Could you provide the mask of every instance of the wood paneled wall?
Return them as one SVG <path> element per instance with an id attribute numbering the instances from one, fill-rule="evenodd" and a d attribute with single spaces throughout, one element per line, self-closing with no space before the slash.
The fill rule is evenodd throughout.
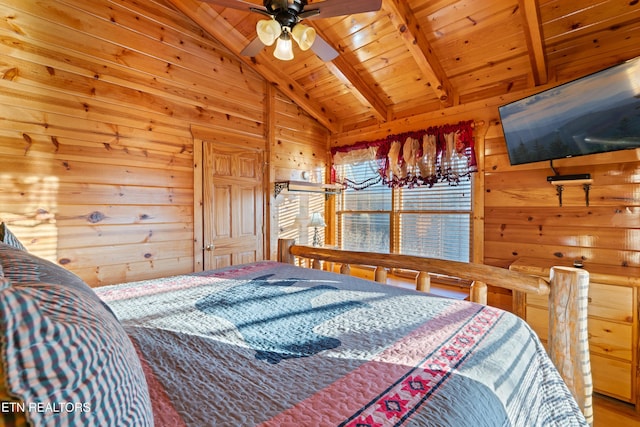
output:
<path id="1" fill-rule="evenodd" d="M 329 132 L 325 127 L 309 117 L 303 110 L 281 93 L 276 92 L 275 103 L 275 134 L 271 143 L 273 155 L 272 164 L 275 180 L 297 179 L 291 175 L 297 172 L 306 171 L 310 173 L 328 168 L 328 157 L 329 147 L 328 142 Z"/>
<path id="2" fill-rule="evenodd" d="M 290 180 L 303 180 L 302 173 L 306 171 L 308 180 L 324 181 L 330 160 L 329 147 L 329 131 L 312 118 L 293 102 L 279 92 L 275 92 L 273 100 L 275 114 L 273 114 L 273 132 L 269 132 L 272 136 L 269 141 L 271 154 L 270 182 Z M 270 209 L 270 259 L 277 260 L 277 239 L 280 233 L 280 229 L 277 216 L 279 211 L 275 205 L 273 186 L 268 189 L 268 197 Z M 291 197 L 302 197 L 301 203 L 306 205 L 302 209 L 308 208 L 309 199 L 299 195 L 291 195 Z"/>
<path id="3" fill-rule="evenodd" d="M 547 182 L 547 176 L 554 175 L 549 162 L 510 167 L 502 132 L 498 128 L 486 139 L 485 160 L 485 261 L 492 264 L 506 266 L 519 257 L 533 257 L 566 262 L 581 260 L 587 269 L 590 264 L 636 267 L 640 266 L 640 149 L 553 161 L 553 166 L 562 174 L 590 173 L 593 180 L 588 196 L 590 201 L 587 207 L 585 191 L 582 186 L 565 185 L 560 206 L 556 188 Z"/>
<path id="4" fill-rule="evenodd" d="M 307 140 L 326 139 L 326 131 L 288 103 L 272 89 L 258 76 L 164 0 L 131 1 L 127 0 L 61 0 L 41 1 L 3 0 L 0 6 L 0 156 L 0 216 L 30 250 L 72 270 L 93 286 L 193 271 L 194 250 L 193 126 L 261 138 L 267 148 L 266 122 L 272 123 L 271 135 L 282 135 L 271 151 L 277 162 L 303 158 L 301 150 L 291 151 L 289 139 Z M 281 109 L 276 117 L 269 108 Z"/>

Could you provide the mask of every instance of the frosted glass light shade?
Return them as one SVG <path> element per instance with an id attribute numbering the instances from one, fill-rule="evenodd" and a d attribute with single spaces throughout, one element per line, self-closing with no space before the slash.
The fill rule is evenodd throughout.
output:
<path id="1" fill-rule="evenodd" d="M 292 46 L 292 40 L 290 36 L 286 31 L 277 39 L 276 47 L 273 54 L 276 58 L 282 60 L 291 60 L 294 58 Z"/>
<path id="2" fill-rule="evenodd" d="M 305 51 L 309 49 L 313 44 L 315 40 L 316 36 L 316 31 L 314 28 L 301 24 L 296 24 L 293 28 L 291 33 L 293 38 L 297 43 L 301 50 Z"/>
<path id="3" fill-rule="evenodd" d="M 310 220 L 308 224 L 309 227 L 326 227 L 326 225 L 323 218 L 321 213 L 319 212 L 313 212 L 310 218 Z"/>
<path id="4" fill-rule="evenodd" d="M 256 32 L 260 40 L 263 44 L 267 46 L 271 46 L 278 38 L 281 35 L 282 31 L 280 24 L 276 21 L 272 19 L 268 20 L 261 20 L 257 22 L 256 28 Z"/>

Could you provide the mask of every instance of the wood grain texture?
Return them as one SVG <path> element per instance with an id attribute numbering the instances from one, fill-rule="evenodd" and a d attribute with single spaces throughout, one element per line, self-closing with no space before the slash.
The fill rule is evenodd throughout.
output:
<path id="1" fill-rule="evenodd" d="M 375 13 L 318 22 L 324 35 L 344 40 L 344 56 L 363 62 L 353 66 L 367 84 L 375 85 L 377 79 L 389 82 L 379 88 L 388 92 L 388 121 L 382 124 L 352 107 L 353 95 L 326 80 L 331 78 L 309 54 L 306 65 L 293 65 L 286 70 L 346 114 L 342 117 L 344 132 L 333 134 L 274 88 L 274 95 L 266 96 L 266 81 L 166 0 L 142 2 L 100 0 L 92 3 L 76 1 L 28 2 L 9 0 L 0 5 L 0 60 L 0 115 L 4 121 L 0 134 L 0 147 L 9 180 L 3 181 L 1 217 L 15 224 L 18 234 L 33 239 L 39 230 L 85 224 L 122 225 L 128 221 L 179 224 L 194 229 L 195 199 L 189 177 L 193 168 L 193 125 L 233 134 L 239 143 L 252 144 L 261 138 L 269 146 L 269 179 L 265 191 L 274 180 L 300 170 L 327 169 L 327 143 L 341 145 L 435 125 L 471 119 L 487 123 L 482 160 L 482 191 L 475 194 L 474 231 L 474 260 L 505 266 L 524 254 L 559 260 L 579 258 L 604 264 L 638 266 L 638 150 L 558 161 L 563 173 L 588 172 L 594 175 L 590 207 L 585 207 L 580 189 L 568 189 L 564 206 L 559 208 L 553 188 L 544 181 L 550 171 L 546 163 L 509 167 L 496 107 L 553 86 L 578 74 L 603 68 L 636 51 L 637 7 L 621 1 L 597 2 L 577 15 L 570 15 L 570 5 L 547 1 L 539 2 L 540 18 L 546 38 L 553 37 L 553 60 L 549 59 L 550 83 L 539 87 L 520 86 L 521 79 L 506 69 L 528 61 L 525 51 L 508 42 L 520 32 L 515 0 L 474 4 L 445 0 L 434 2 L 412 0 L 410 8 L 415 18 L 432 28 L 428 41 L 459 93 L 460 103 L 447 108 L 423 95 L 419 105 L 405 97 L 426 91 L 409 89 L 421 85 L 406 49 L 398 49 L 404 42 L 392 18 L 374 19 Z M 242 32 L 253 31 L 251 22 L 233 11 L 224 10 L 221 15 Z M 504 30 L 505 43 L 493 49 L 485 28 Z M 491 62 L 491 76 L 474 75 L 473 61 Z M 593 32 L 615 22 L 623 22 L 593 41 Z M 585 49 L 572 52 L 568 46 L 578 39 Z M 593 49 L 605 50 L 613 53 L 602 57 Z M 508 91 L 489 82 L 511 85 Z M 492 62 L 488 52 L 502 59 Z M 274 254 L 275 238 L 268 240 Z M 361 31 L 371 25 L 374 32 Z"/>
<path id="2" fill-rule="evenodd" d="M 383 0 L 380 11 L 307 21 L 325 41 L 340 53 L 334 61 L 323 62 L 311 51 L 303 52 L 294 44 L 294 58 L 284 64 L 273 57 L 273 47 L 266 47 L 244 62 L 278 87 L 313 117 L 335 133 L 364 129 L 424 113 L 436 113 L 444 109 L 528 89 L 538 89 L 548 82 L 557 84 L 603 69 L 639 55 L 640 8 L 636 1 L 612 0 L 577 2 L 560 2 L 553 0 L 497 0 L 482 2 L 459 0 Z M 190 16 L 231 51 L 238 53 L 256 37 L 255 26 L 261 15 L 192 0 L 169 0 L 180 10 Z"/>
<path id="3" fill-rule="evenodd" d="M 638 385 L 637 371 L 638 355 L 638 334 L 637 299 L 640 277 L 633 267 L 617 267 L 586 263 L 583 269 L 589 273 L 589 288 L 586 307 L 588 314 L 587 327 L 594 391 L 631 403 L 637 407 Z M 526 319 L 544 343 L 551 332 L 550 318 L 558 315 L 549 311 L 549 301 L 547 296 L 529 295 L 520 295 L 514 294 L 524 301 L 519 308 L 519 314 Z M 510 269 L 547 278 L 551 275 L 552 261 L 533 258 L 521 258 L 510 266 Z M 571 292 L 567 288 L 557 292 Z M 571 265 L 565 261 L 566 266 Z"/>
<path id="4" fill-rule="evenodd" d="M 547 281 L 541 278 L 483 264 L 458 262 L 408 255 L 350 251 L 299 245 L 294 245 L 288 250 L 293 256 L 309 259 L 318 259 L 324 261 L 338 263 L 370 266 L 388 268 L 399 268 L 454 277 L 470 281 L 478 280 L 478 296 L 486 295 L 485 285 L 489 284 L 507 289 L 516 290 L 523 292 L 544 295 L 549 293 L 549 285 Z M 282 255 L 286 251 L 282 248 L 277 252 Z M 292 244 L 291 239 L 281 245 Z"/>
<path id="5" fill-rule="evenodd" d="M 550 276 L 551 286 L 551 291 L 549 295 L 549 318 L 548 353 L 580 407 L 588 423 L 593 424 L 593 410 L 592 401 L 593 387 L 589 348 L 589 342 L 587 322 L 587 309 L 589 282 L 589 274 L 586 270 L 567 267 L 552 267 Z"/>
<path id="6" fill-rule="evenodd" d="M 41 255 L 80 275 L 93 286 L 193 271 L 194 199 L 192 125 L 224 130 L 231 128 L 242 137 L 258 137 L 264 146 L 265 89 L 264 78 L 248 70 L 226 50 L 165 1 L 135 2 L 98 1 L 89 3 L 78 1 L 26 2 L 9 0 L 0 4 L 0 61 L 2 65 L 0 112 L 3 124 L 0 135 L 3 166 L 0 196 L 0 215 L 35 254 Z"/>

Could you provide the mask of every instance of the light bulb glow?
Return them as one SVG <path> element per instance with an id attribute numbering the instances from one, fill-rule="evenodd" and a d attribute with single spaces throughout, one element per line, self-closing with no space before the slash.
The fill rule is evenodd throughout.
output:
<path id="1" fill-rule="evenodd" d="M 291 60 L 294 58 L 293 51 L 292 40 L 288 32 L 284 31 L 282 35 L 277 39 L 276 47 L 273 54 L 277 59 L 284 60 Z"/>

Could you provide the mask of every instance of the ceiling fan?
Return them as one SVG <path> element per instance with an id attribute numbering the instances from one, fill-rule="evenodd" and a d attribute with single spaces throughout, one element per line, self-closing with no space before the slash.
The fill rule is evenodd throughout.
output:
<path id="1" fill-rule="evenodd" d="M 338 57 L 338 52 L 317 34 L 314 28 L 301 24 L 302 19 L 314 19 L 347 15 L 380 10 L 382 0 L 326 0 L 309 5 L 307 0 L 263 0 L 264 8 L 258 7 L 254 4 L 243 0 L 203 0 L 210 3 L 224 7 L 255 12 L 271 18 L 259 21 L 256 27 L 257 37 L 242 50 L 241 54 L 247 56 L 255 56 L 265 47 L 277 42 L 274 52 L 275 57 L 282 60 L 293 60 L 293 46 L 292 39 L 296 41 L 301 50 L 311 49 L 322 61 L 330 61 Z"/>

